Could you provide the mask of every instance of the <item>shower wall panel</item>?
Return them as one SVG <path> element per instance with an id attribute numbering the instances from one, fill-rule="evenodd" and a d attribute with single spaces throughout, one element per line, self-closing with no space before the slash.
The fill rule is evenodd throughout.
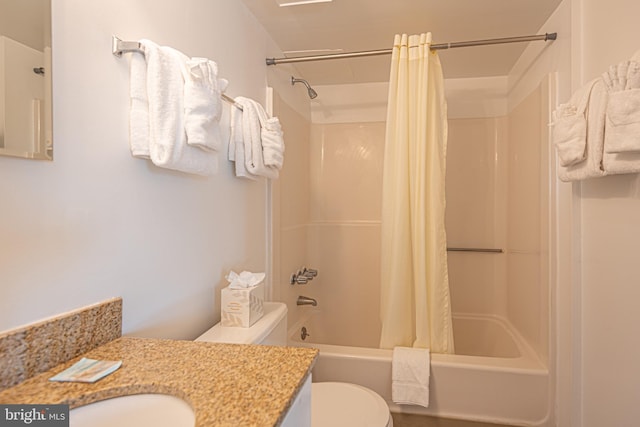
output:
<path id="1" fill-rule="evenodd" d="M 447 156 L 446 193 L 446 221 L 447 239 L 449 247 L 470 248 L 504 248 L 506 241 L 506 166 L 507 122 L 506 117 L 492 118 L 470 118 L 449 120 L 449 132 Z M 506 255 L 491 253 L 448 252 L 449 278 L 452 300 L 452 310 L 457 313 L 489 314 L 506 317 Z"/>
<path id="2" fill-rule="evenodd" d="M 274 113 L 279 119 L 285 131 L 286 151 L 285 162 L 278 180 L 272 181 L 272 186 L 273 262 L 273 299 L 284 302 L 288 305 L 288 322 L 293 325 L 298 319 L 299 310 L 295 303 L 299 292 L 298 287 L 289 284 L 290 275 L 308 263 L 307 249 L 308 245 L 309 207 L 309 154 L 310 122 L 293 109 L 279 97 L 274 95 Z"/>
<path id="3" fill-rule="evenodd" d="M 320 309 L 331 314 L 325 317 L 343 326 L 346 335 L 351 330 L 358 331 L 357 335 L 365 342 L 378 342 L 380 331 L 379 315 L 380 287 L 380 227 L 382 171 L 385 125 L 381 122 L 366 123 L 312 124 L 310 159 L 311 187 L 310 211 L 311 223 L 308 254 L 311 266 L 319 269 L 319 276 L 305 287 L 305 293 L 317 298 Z"/>
<path id="4" fill-rule="evenodd" d="M 508 264 L 508 318 L 541 358 L 546 362 L 548 351 L 549 304 L 548 277 L 548 168 L 548 125 L 549 120 L 548 85 L 546 78 L 537 88 L 509 113 L 508 196 Z"/>

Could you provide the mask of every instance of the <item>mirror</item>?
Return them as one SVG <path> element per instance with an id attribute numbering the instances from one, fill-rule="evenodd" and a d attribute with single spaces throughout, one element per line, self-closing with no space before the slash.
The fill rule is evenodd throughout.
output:
<path id="1" fill-rule="evenodd" d="M 52 124 L 51 33 L 51 0 L 0 0 L 0 155 L 47 160 L 53 160 Z"/>

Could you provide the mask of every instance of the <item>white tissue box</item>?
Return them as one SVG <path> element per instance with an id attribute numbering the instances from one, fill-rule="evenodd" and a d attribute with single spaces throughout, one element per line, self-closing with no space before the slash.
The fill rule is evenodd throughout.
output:
<path id="1" fill-rule="evenodd" d="M 245 327 L 249 327 L 262 317 L 264 313 L 263 300 L 264 302 L 264 283 L 253 287 L 244 289 L 232 289 L 228 287 L 223 288 L 221 292 L 221 326 Z"/>

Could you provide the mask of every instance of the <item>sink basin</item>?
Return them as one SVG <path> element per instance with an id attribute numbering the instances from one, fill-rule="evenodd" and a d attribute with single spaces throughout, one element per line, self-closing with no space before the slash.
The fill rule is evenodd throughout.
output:
<path id="1" fill-rule="evenodd" d="M 164 394 L 139 394 L 108 399 L 72 409 L 69 415 L 70 427 L 190 427 L 195 427 L 195 414 L 189 404 L 177 397 Z"/>

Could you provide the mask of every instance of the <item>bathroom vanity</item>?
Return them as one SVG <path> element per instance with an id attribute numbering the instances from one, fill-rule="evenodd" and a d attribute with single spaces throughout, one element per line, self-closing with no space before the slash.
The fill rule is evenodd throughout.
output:
<path id="1" fill-rule="evenodd" d="M 49 378 L 72 365 L 78 358 L 59 365 L 0 393 L 0 401 L 4 404 L 69 404 L 71 408 L 118 396 L 148 393 L 170 394 L 186 401 L 195 412 L 197 426 L 286 426 L 288 413 L 301 390 L 307 385 L 318 350 L 290 347 L 258 346 L 122 337 L 94 349 L 83 355 L 88 358 L 106 360 L 123 360 L 121 368 L 93 384 L 50 382 Z M 295 406 L 297 411 L 311 410 L 302 403 Z"/>
<path id="2" fill-rule="evenodd" d="M 114 298 L 0 334 L 0 404 L 68 404 L 70 408 L 95 409 L 94 403 L 117 397 L 150 394 L 174 396 L 189 404 L 195 416 L 195 427 L 229 426 L 269 426 L 294 427 L 310 425 L 311 370 L 318 355 L 318 350 L 295 347 L 246 345 L 188 341 L 121 337 L 122 321 L 122 298 Z M 71 366 L 82 357 L 101 360 L 122 361 L 122 367 L 94 383 L 64 382 L 50 382 L 50 378 Z M 107 406 L 118 412 L 117 402 Z M 74 426 L 74 411 L 69 415 Z M 139 402 L 135 399 L 124 399 L 130 402 Z"/>

